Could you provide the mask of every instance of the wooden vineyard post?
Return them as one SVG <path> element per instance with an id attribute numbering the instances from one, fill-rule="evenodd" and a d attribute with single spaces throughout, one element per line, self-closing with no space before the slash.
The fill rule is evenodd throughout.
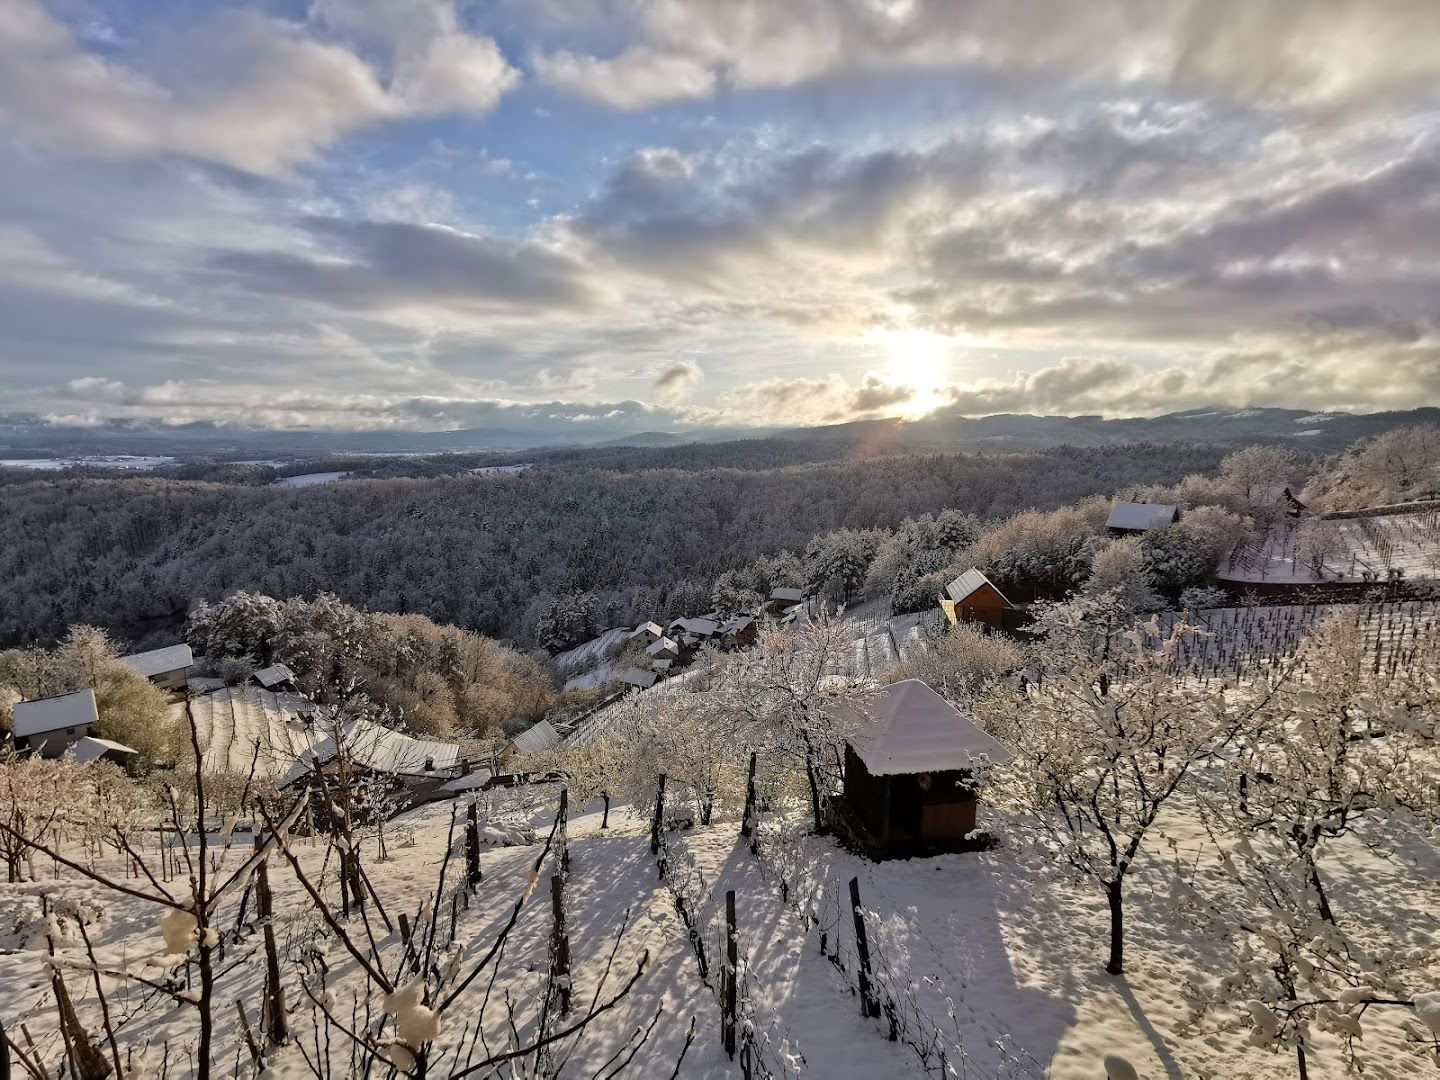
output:
<path id="1" fill-rule="evenodd" d="M 755 779 L 757 764 L 757 753 L 752 751 L 749 758 L 745 800 L 741 831 L 742 836 L 748 838 L 752 837 L 754 830 L 754 818 L 756 802 L 756 792 Z"/>
<path id="2" fill-rule="evenodd" d="M 651 851 L 652 855 L 658 854 L 660 847 L 660 837 L 661 833 L 666 781 L 666 775 L 661 773 L 658 778 L 656 801 L 651 830 Z"/>
<path id="3" fill-rule="evenodd" d="M 556 871 L 551 877 L 553 924 L 551 947 L 552 951 L 552 979 L 556 988 L 560 1015 L 568 1015 L 571 1004 L 571 989 L 569 945 L 565 919 L 563 873 Z"/>
<path id="4" fill-rule="evenodd" d="M 849 888 L 853 914 L 859 963 L 858 970 L 858 981 L 862 1007 L 862 1017 L 875 1018 L 880 1017 L 880 1008 L 873 991 L 871 981 L 871 963 L 864 918 L 859 896 L 858 877 L 850 879 Z"/>
<path id="5" fill-rule="evenodd" d="M 558 815 L 559 820 L 560 858 L 560 869 L 563 874 L 568 874 L 570 870 L 570 852 L 568 840 L 568 787 L 561 787 Z"/>
<path id="6" fill-rule="evenodd" d="M 265 1039 L 272 1045 L 281 1045 L 288 1040 L 287 1021 L 273 919 L 273 898 L 268 880 L 267 859 L 262 859 L 257 869 L 256 882 L 256 896 L 257 912 L 262 922 L 266 969 L 266 977 L 261 1021 Z M 261 842 L 257 834 L 257 845 Z"/>
<path id="7" fill-rule="evenodd" d="M 726 892 L 726 954 L 722 993 L 722 1041 L 728 1057 L 733 1060 L 736 1053 L 737 1013 L 737 983 L 738 951 L 734 889 Z"/>
<path id="8" fill-rule="evenodd" d="M 0 1024 L 0 1080 L 11 1080 L 9 1044 L 8 1037 L 4 1030 L 3 1024 Z"/>
<path id="9" fill-rule="evenodd" d="M 466 883 L 469 891 L 474 892 L 481 882 L 482 878 L 479 862 L 479 847 L 478 811 L 476 802 L 472 799 L 467 810 L 466 841 L 466 864 L 467 868 Z"/>

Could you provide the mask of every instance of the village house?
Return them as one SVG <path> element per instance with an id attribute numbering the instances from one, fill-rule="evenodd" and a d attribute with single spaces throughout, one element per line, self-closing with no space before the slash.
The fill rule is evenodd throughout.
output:
<path id="1" fill-rule="evenodd" d="M 542 719 L 538 723 L 514 736 L 500 753 L 498 759 L 502 764 L 516 757 L 536 753 L 549 748 L 562 741 L 561 735 L 549 721 Z"/>
<path id="2" fill-rule="evenodd" d="M 1117 501 L 1112 509 L 1105 525 L 1112 535 L 1122 535 L 1139 534 L 1170 525 L 1180 520 L 1180 512 L 1177 506 L 1169 504 L 1157 504 Z"/>
<path id="3" fill-rule="evenodd" d="M 12 739 L 16 752 L 29 752 L 48 758 L 57 758 L 63 755 L 69 746 L 87 735 L 90 728 L 99 722 L 94 691 L 88 688 L 77 692 L 17 703 L 12 708 Z"/>
<path id="4" fill-rule="evenodd" d="M 996 629 L 1005 629 L 1007 613 L 1015 607 L 979 568 L 972 568 L 949 583 L 940 599 L 941 606 L 950 627 L 962 623 L 977 623 Z"/>
<path id="5" fill-rule="evenodd" d="M 665 631 L 657 622 L 647 621 L 638 625 L 629 635 L 629 640 L 643 639 L 650 643 L 666 635 Z"/>
<path id="6" fill-rule="evenodd" d="M 326 735 L 297 756 L 278 784 L 281 791 L 319 772 L 333 778 L 345 768 L 348 783 L 352 785 L 363 778 L 379 780 L 404 801 L 412 803 L 435 797 L 435 792 L 445 783 L 460 774 L 460 746 L 455 743 L 416 737 L 363 720 L 352 720 Z"/>
<path id="7" fill-rule="evenodd" d="M 720 625 L 718 633 L 722 645 L 727 648 L 735 648 L 747 646 L 753 643 L 758 635 L 758 624 L 753 616 L 743 615 L 731 618 Z"/>
<path id="8" fill-rule="evenodd" d="M 121 657 L 120 662 L 161 688 L 171 690 L 185 690 L 188 671 L 195 661 L 189 644 L 180 643 L 174 645 Z"/>
<path id="9" fill-rule="evenodd" d="M 773 589 L 768 600 L 763 609 L 767 613 L 778 617 L 790 612 L 805 601 L 804 589 L 787 587 L 778 587 Z"/>
<path id="10" fill-rule="evenodd" d="M 836 716 L 853 724 L 856 731 L 845 747 L 843 794 L 833 808 L 836 826 L 875 859 L 904 858 L 966 849 L 973 841 L 979 790 L 977 773 L 988 763 L 1006 761 L 1010 755 L 1002 745 L 919 679 L 892 683 L 861 704 L 837 706 Z"/>
<path id="11" fill-rule="evenodd" d="M 662 636 L 648 647 L 646 651 L 652 660 L 678 660 L 681 652 L 681 645 L 670 636 Z"/>

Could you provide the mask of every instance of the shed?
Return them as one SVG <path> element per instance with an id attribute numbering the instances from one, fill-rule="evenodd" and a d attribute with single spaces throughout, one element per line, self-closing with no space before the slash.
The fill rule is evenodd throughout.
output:
<path id="1" fill-rule="evenodd" d="M 1177 506 L 1170 504 L 1154 504 L 1124 501 L 1116 501 L 1106 522 L 1106 527 L 1116 534 L 1141 533 L 1167 526 L 1179 520 L 1180 512 Z"/>
<path id="2" fill-rule="evenodd" d="M 156 685 L 166 689 L 179 690 L 187 686 L 187 671 L 195 662 L 189 644 L 181 643 L 166 647 L 133 654 L 120 658 L 120 662 Z"/>
<path id="3" fill-rule="evenodd" d="M 48 758 L 58 758 L 64 754 L 68 746 L 86 736 L 90 728 L 99 722 L 94 690 L 88 688 L 76 692 L 28 701 L 17 702 L 12 708 L 12 733 L 15 749 L 29 751 Z"/>
<path id="4" fill-rule="evenodd" d="M 539 752 L 555 745 L 562 741 L 561 735 L 549 721 L 542 719 L 538 723 L 514 736 L 509 743 L 500 753 L 499 760 L 503 762 L 517 755 L 525 755 Z"/>
<path id="5" fill-rule="evenodd" d="M 137 755 L 138 751 L 121 743 L 91 736 L 85 736 L 76 742 L 72 751 L 74 760 L 78 763 L 85 764 L 97 761 L 110 761 L 121 765 Z"/>
<path id="6" fill-rule="evenodd" d="M 252 678 L 265 689 L 272 690 L 288 685 L 294 686 L 296 675 L 286 664 L 277 662 L 266 667 L 261 668 L 252 673 Z"/>
<path id="7" fill-rule="evenodd" d="M 1003 628 L 1006 611 L 1015 607 L 979 568 L 972 568 L 949 583 L 939 602 L 951 627 L 962 622 L 979 623 L 995 628 Z"/>
<path id="8" fill-rule="evenodd" d="M 622 674 L 621 679 L 624 684 L 641 689 L 648 689 L 657 681 L 658 675 L 653 671 L 648 671 L 637 668 L 627 668 Z"/>
<path id="9" fill-rule="evenodd" d="M 838 705 L 836 715 L 855 724 L 858 732 L 846 745 L 844 791 L 838 805 L 837 824 L 847 831 L 875 858 L 909 857 L 964 849 L 975 827 L 978 789 L 975 773 L 982 764 L 1007 760 L 1010 755 L 1001 744 L 919 679 L 889 684 L 862 706 Z"/>

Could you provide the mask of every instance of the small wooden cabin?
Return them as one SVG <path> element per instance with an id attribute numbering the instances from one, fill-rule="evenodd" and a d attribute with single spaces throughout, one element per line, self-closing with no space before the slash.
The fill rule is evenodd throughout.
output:
<path id="1" fill-rule="evenodd" d="M 972 568 L 948 584 L 939 602 L 950 626 L 963 622 L 978 623 L 997 629 L 1004 629 L 1007 612 L 1015 607 L 1008 599 L 978 568 Z"/>
<path id="2" fill-rule="evenodd" d="M 875 859 L 914 857 L 966 849 L 975 829 L 978 795 L 977 770 L 983 763 L 1006 761 L 1010 755 L 1001 744 L 920 680 L 905 680 L 886 687 L 863 705 L 839 707 L 860 729 L 846 745 L 843 796 L 838 800 L 836 824 Z"/>

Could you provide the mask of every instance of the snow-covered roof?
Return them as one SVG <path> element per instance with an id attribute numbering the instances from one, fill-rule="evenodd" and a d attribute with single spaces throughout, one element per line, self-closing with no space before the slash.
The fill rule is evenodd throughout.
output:
<path id="1" fill-rule="evenodd" d="M 753 616 L 736 616 L 725 621 L 720 627 L 720 634 L 725 635 L 740 633 L 754 624 L 755 620 Z"/>
<path id="2" fill-rule="evenodd" d="M 537 724 L 513 737 L 511 743 L 518 752 L 525 754 L 537 752 L 559 743 L 561 739 L 559 732 L 546 720 L 541 719 Z"/>
<path id="3" fill-rule="evenodd" d="M 190 690 L 196 693 L 207 693 L 225 689 L 227 685 L 223 679 L 217 677 L 203 676 L 192 676 L 187 679 L 187 685 Z"/>
<path id="4" fill-rule="evenodd" d="M 84 764 L 98 760 L 111 752 L 127 755 L 136 755 L 139 751 L 120 743 L 87 735 L 78 740 L 71 750 L 74 759 L 77 763 Z"/>
<path id="5" fill-rule="evenodd" d="M 460 748 L 458 744 L 416 737 L 363 720 L 354 720 L 346 723 L 338 734 L 328 734 L 299 756 L 280 782 L 282 788 L 334 759 L 342 745 L 357 765 L 376 772 L 394 775 L 422 775 L 450 770 L 458 765 Z"/>
<path id="6" fill-rule="evenodd" d="M 295 676 L 292 670 L 283 663 L 276 663 L 254 671 L 253 676 L 263 687 L 270 689 L 282 683 L 295 680 Z"/>
<path id="7" fill-rule="evenodd" d="M 47 698 L 15 703 L 12 710 L 12 734 L 18 738 L 97 723 L 98 719 L 94 690 L 88 689 Z"/>
<path id="8" fill-rule="evenodd" d="M 166 647 L 133 654 L 120 658 L 120 662 L 142 676 L 150 677 L 188 668 L 193 664 L 194 660 L 190 646 L 184 642 Z"/>
<path id="9" fill-rule="evenodd" d="M 993 762 L 1007 761 L 1011 755 L 1002 745 L 923 682 L 912 678 L 882 688 L 860 708 L 848 705 L 836 706 L 836 711 L 859 723 L 859 734 L 850 742 L 871 775 L 900 775 L 974 768 L 982 757 Z"/>
<path id="10" fill-rule="evenodd" d="M 787 603 L 799 603 L 804 601 L 804 590 L 799 588 L 779 587 L 773 590 L 769 598 L 773 601 L 779 601 Z"/>
<path id="11" fill-rule="evenodd" d="M 676 621 L 685 632 L 699 636 L 710 636 L 716 633 L 719 628 L 718 623 L 710 619 L 698 618 L 683 618 Z M 673 628 L 677 624 L 671 624 Z"/>
<path id="12" fill-rule="evenodd" d="M 1108 528 L 1137 531 L 1142 531 L 1163 527 L 1172 523 L 1178 518 L 1178 507 L 1171 504 L 1155 504 L 1118 501 L 1113 507 L 1106 523 Z"/>
<path id="13" fill-rule="evenodd" d="M 658 638 L 664 635 L 664 629 L 658 624 L 652 621 L 640 623 L 628 637 L 633 638 L 647 635 Z"/>
<path id="14" fill-rule="evenodd" d="M 450 794 L 455 794 L 467 791 L 476 790 L 484 786 L 493 777 L 490 769 L 480 768 L 450 780 L 441 786 L 441 790 Z"/>
<path id="15" fill-rule="evenodd" d="M 679 646 L 674 640 L 668 637 L 661 637 L 647 648 L 647 654 L 654 656 L 666 651 L 679 652 Z"/>
<path id="16" fill-rule="evenodd" d="M 654 684 L 658 677 L 655 672 L 632 667 L 625 670 L 621 677 L 624 683 L 642 688 L 648 688 Z"/>
<path id="17" fill-rule="evenodd" d="M 958 603 L 964 600 L 983 587 L 988 585 L 998 593 L 1008 606 L 1013 606 L 1000 590 L 988 578 L 978 567 L 968 570 L 952 581 L 946 587 L 946 593 L 951 601 Z"/>

